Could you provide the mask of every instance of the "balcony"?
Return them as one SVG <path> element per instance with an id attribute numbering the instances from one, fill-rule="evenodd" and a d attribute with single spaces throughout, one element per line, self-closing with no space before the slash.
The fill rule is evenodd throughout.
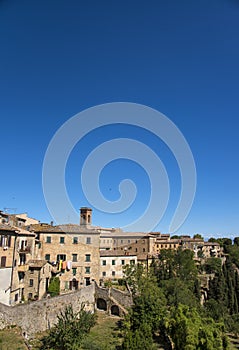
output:
<path id="1" fill-rule="evenodd" d="M 27 247 L 20 247 L 19 249 L 19 253 L 30 253 L 31 251 L 31 247 L 29 246 L 25 246 Z"/>

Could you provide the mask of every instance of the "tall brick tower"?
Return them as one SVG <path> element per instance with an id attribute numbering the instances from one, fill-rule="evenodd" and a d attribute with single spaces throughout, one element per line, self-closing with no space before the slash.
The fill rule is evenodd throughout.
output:
<path id="1" fill-rule="evenodd" d="M 84 207 L 80 208 L 80 225 L 86 227 L 91 226 L 92 222 L 92 209 L 87 207 Z"/>

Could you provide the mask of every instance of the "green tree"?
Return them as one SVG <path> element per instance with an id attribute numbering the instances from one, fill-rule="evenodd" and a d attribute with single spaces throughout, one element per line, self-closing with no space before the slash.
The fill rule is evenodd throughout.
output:
<path id="1" fill-rule="evenodd" d="M 223 325 L 215 322 L 212 318 L 206 318 L 201 316 L 198 311 L 194 308 L 190 308 L 184 305 L 180 305 L 172 310 L 169 318 L 167 323 L 168 331 L 174 344 L 175 350 L 222 350 L 228 348 L 224 339 Z"/>
<path id="2" fill-rule="evenodd" d="M 134 296 L 138 291 L 140 287 L 144 280 L 144 276 L 148 275 L 146 270 L 141 263 L 136 265 L 125 265 L 123 268 L 124 279 L 131 291 Z"/>
<path id="3" fill-rule="evenodd" d="M 196 234 L 192 237 L 195 239 L 199 239 L 203 240 L 203 236 L 200 234 Z"/>
<path id="4" fill-rule="evenodd" d="M 59 277 L 55 277 L 51 278 L 48 289 L 48 292 L 51 296 L 52 297 L 56 296 L 60 294 L 60 281 Z"/>
<path id="5" fill-rule="evenodd" d="M 133 307 L 129 310 L 129 314 L 125 317 L 124 324 L 124 331 L 125 335 L 122 349 L 146 349 L 153 350 L 153 337 L 156 331 L 158 332 L 163 323 L 163 319 L 166 313 L 166 299 L 162 290 L 157 284 L 157 280 L 151 271 L 146 272 L 144 268 L 141 265 L 133 267 L 135 268 L 129 267 L 125 269 L 126 279 L 133 288 L 133 299 L 134 303 Z"/>
<path id="6" fill-rule="evenodd" d="M 220 273 L 220 272 L 222 269 L 222 262 L 220 258 L 219 258 L 211 257 L 213 258 L 208 258 L 205 263 L 204 268 L 205 266 L 205 271 L 210 274 L 213 273 Z"/>
<path id="7" fill-rule="evenodd" d="M 176 266 L 177 270 L 177 274 L 180 279 L 186 283 L 192 286 L 194 285 L 195 280 L 197 277 L 197 268 L 193 259 L 194 255 L 192 251 L 188 249 L 183 250 L 179 248 L 175 257 Z"/>
<path id="8" fill-rule="evenodd" d="M 223 314 L 224 316 L 227 312 L 227 310 L 223 304 L 212 298 L 208 300 L 207 300 L 204 305 L 204 308 L 208 317 L 212 317 L 215 321 L 222 321 L 223 319 Z"/>
<path id="9" fill-rule="evenodd" d="M 231 259 L 232 263 L 234 263 L 239 269 L 239 246 L 235 244 L 233 245 L 227 246 L 227 253 Z"/>
<path id="10" fill-rule="evenodd" d="M 157 282 L 154 279 L 147 277 L 142 284 L 139 289 L 139 293 L 134 296 L 134 304 L 132 308 L 131 317 L 130 319 L 131 323 L 131 328 L 135 330 L 139 328 L 142 323 L 148 324 L 151 328 L 152 332 L 154 332 L 158 330 L 160 326 L 161 321 L 166 311 L 166 299 L 163 293 L 162 289 L 157 286 Z"/>
<path id="11" fill-rule="evenodd" d="M 85 336 L 96 323 L 96 316 L 84 310 L 84 304 L 82 304 L 79 312 L 74 312 L 72 306 L 72 305 L 67 306 L 57 317 L 57 322 L 54 327 L 50 329 L 49 334 L 42 338 L 41 342 L 42 342 L 41 350 L 78 350 Z"/>
<path id="12" fill-rule="evenodd" d="M 125 337 L 122 347 L 123 350 L 149 350 L 158 349 L 154 346 L 153 342 L 152 331 L 149 325 L 145 323 L 142 323 L 139 327 L 139 328 L 133 331 L 132 330 L 128 330 Z"/>
<path id="13" fill-rule="evenodd" d="M 162 287 L 165 295 L 167 299 L 167 304 L 171 306 L 177 306 L 181 304 L 187 305 L 191 307 L 195 307 L 199 306 L 199 301 L 194 293 L 180 278 L 176 277 L 176 278 L 163 281 L 162 283 Z"/>
<path id="14" fill-rule="evenodd" d="M 217 241 L 219 243 L 217 239 L 213 237 L 212 237 L 208 239 L 208 242 L 216 243 Z"/>

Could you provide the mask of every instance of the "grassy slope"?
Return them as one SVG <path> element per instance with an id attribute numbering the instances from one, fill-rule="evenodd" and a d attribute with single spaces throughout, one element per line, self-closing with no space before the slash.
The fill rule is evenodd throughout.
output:
<path id="1" fill-rule="evenodd" d="M 122 338 L 120 337 L 120 333 L 118 329 L 117 324 L 121 319 L 117 317 L 111 317 L 107 315 L 103 312 L 97 312 L 98 317 L 97 320 L 97 324 L 92 328 L 90 332 L 86 337 L 84 344 L 81 348 L 83 350 L 115 350 L 117 345 L 121 345 Z M 0 331 L 0 350 L 27 350 L 27 348 L 22 337 L 19 328 L 11 328 Z M 38 342 L 37 339 L 41 338 L 42 334 L 38 334 L 35 340 L 30 342 L 33 347 L 31 349 L 36 350 Z"/>
<path id="2" fill-rule="evenodd" d="M 96 325 L 92 328 L 90 332 L 87 336 L 81 349 L 86 350 L 115 350 L 117 345 L 120 345 L 122 341 L 121 335 L 117 325 L 121 318 L 108 316 L 103 312 L 97 312 L 98 317 Z"/>
<path id="3" fill-rule="evenodd" d="M 26 350 L 27 348 L 21 335 L 21 333 L 19 329 L 17 328 L 11 328 L 7 329 L 0 331 L 0 350 Z"/>

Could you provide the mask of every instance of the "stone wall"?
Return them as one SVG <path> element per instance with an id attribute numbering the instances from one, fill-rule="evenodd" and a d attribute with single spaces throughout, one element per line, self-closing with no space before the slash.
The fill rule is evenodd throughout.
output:
<path id="1" fill-rule="evenodd" d="M 130 308 L 133 304 L 133 302 L 132 295 L 127 292 L 124 292 L 114 288 L 111 288 L 110 291 L 110 296 L 114 298 L 117 302 L 125 308 Z"/>
<path id="2" fill-rule="evenodd" d="M 72 304 L 74 311 L 79 311 L 82 303 L 85 303 L 85 310 L 94 311 L 95 305 L 95 285 L 93 284 L 75 292 L 48 299 L 45 299 L 27 304 L 20 304 L 13 307 L 0 304 L 0 330 L 7 326 L 14 325 L 21 327 L 23 333 L 29 335 L 46 330 L 53 326 L 57 321 L 57 316 L 61 310 L 64 310 L 65 306 Z"/>
<path id="3" fill-rule="evenodd" d="M 104 288 L 98 287 L 96 284 L 95 295 L 96 300 L 99 299 L 103 299 L 106 301 L 107 305 L 107 311 L 110 313 L 111 306 L 116 305 L 120 308 L 120 315 L 123 315 L 127 310 L 129 308 L 133 305 L 133 301 L 132 296 L 129 292 L 124 292 L 117 289 L 111 288 Z"/>

